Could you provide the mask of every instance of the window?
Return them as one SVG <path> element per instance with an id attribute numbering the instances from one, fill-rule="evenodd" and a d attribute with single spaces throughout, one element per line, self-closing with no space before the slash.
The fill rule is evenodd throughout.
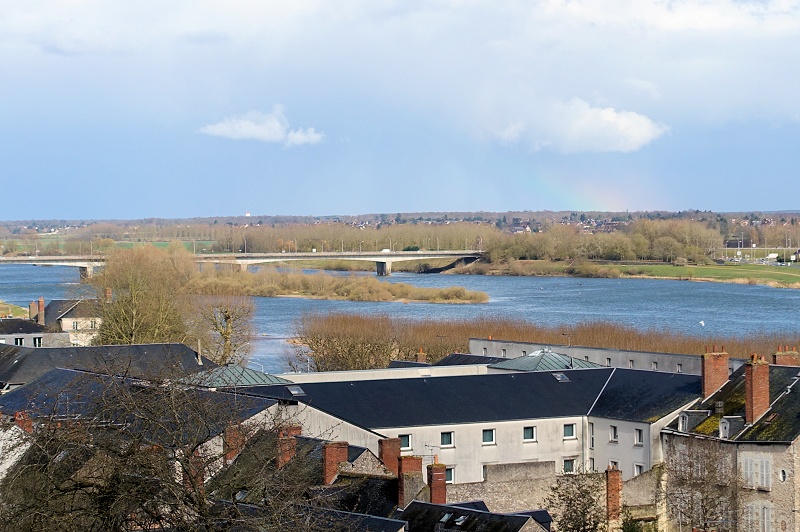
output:
<path id="1" fill-rule="evenodd" d="M 745 457 L 742 462 L 743 479 L 745 487 L 768 491 L 771 489 L 771 457 L 763 457 L 759 458 L 751 457 Z"/>
<path id="2" fill-rule="evenodd" d="M 633 360 L 629 360 L 629 369 L 634 369 L 634 362 Z"/>
<path id="3" fill-rule="evenodd" d="M 771 515 L 771 507 L 765 502 L 752 502 L 745 505 L 744 518 L 745 529 L 754 532 L 771 532 L 773 529 Z"/>
<path id="4" fill-rule="evenodd" d="M 33 340 L 33 347 L 41 347 L 42 345 L 42 337 L 34 337 Z"/>
<path id="5" fill-rule="evenodd" d="M 643 429 L 638 429 L 638 428 L 634 430 L 634 444 L 639 446 L 643 445 L 644 441 L 644 438 Z"/>
<path id="6" fill-rule="evenodd" d="M 575 424 L 565 424 L 563 428 L 563 431 L 564 439 L 576 439 L 576 435 L 575 430 L 576 427 Z"/>
<path id="7" fill-rule="evenodd" d="M 447 432 L 442 432 L 440 438 L 440 444 L 441 448 L 454 447 L 454 433 L 451 431 Z"/>
<path id="8" fill-rule="evenodd" d="M 92 329 L 96 329 L 97 327 L 97 321 L 93 319 L 90 322 L 90 328 Z"/>
<path id="9" fill-rule="evenodd" d="M 613 425 L 612 424 L 609 428 L 609 438 L 610 442 L 618 442 L 619 435 L 618 432 L 618 427 Z"/>
<path id="10" fill-rule="evenodd" d="M 24 338 L 19 337 L 15 337 L 14 340 L 14 345 L 17 346 L 24 346 Z"/>
<path id="11" fill-rule="evenodd" d="M 523 441 L 529 442 L 536 441 L 536 428 L 535 426 L 523 427 Z"/>
<path id="12" fill-rule="evenodd" d="M 525 356 L 527 356 L 527 351 L 523 350 L 522 353 L 523 358 Z"/>
<path id="13" fill-rule="evenodd" d="M 589 472 L 594 472 L 595 470 L 595 462 L 594 458 L 589 458 Z"/>
<path id="14" fill-rule="evenodd" d="M 454 483 L 454 468 L 452 467 L 447 467 L 445 470 L 445 483 L 450 484 Z"/>
<path id="15" fill-rule="evenodd" d="M 501 356 L 505 358 L 506 356 L 506 349 L 502 349 L 501 352 Z"/>
<path id="16" fill-rule="evenodd" d="M 591 421 L 588 425 L 590 438 L 589 447 L 590 449 L 594 449 L 595 442 L 594 435 L 594 425 Z"/>
<path id="17" fill-rule="evenodd" d="M 679 417 L 678 424 L 678 428 L 679 432 L 685 432 L 687 431 L 688 421 L 688 416 L 685 414 L 681 414 Z"/>
<path id="18" fill-rule="evenodd" d="M 611 358 L 606 358 L 606 366 L 609 367 L 611 366 Z"/>
<path id="19" fill-rule="evenodd" d="M 652 370 L 654 371 L 658 371 L 658 363 L 655 361 L 653 361 L 652 364 Z"/>
<path id="20" fill-rule="evenodd" d="M 495 445 L 495 429 L 483 429 L 482 434 L 482 441 L 483 445 Z"/>
<path id="21" fill-rule="evenodd" d="M 482 350 L 484 356 L 488 355 L 487 354 L 487 349 L 485 346 Z"/>
<path id="22" fill-rule="evenodd" d="M 569 459 L 565 459 L 563 462 L 563 469 L 564 473 L 571 473 L 575 472 L 575 461 L 574 457 Z"/>
<path id="23" fill-rule="evenodd" d="M 636 476 L 640 475 L 644 473 L 644 465 L 642 464 L 634 464 L 634 475 Z"/>
<path id="24" fill-rule="evenodd" d="M 620 469 L 619 465 L 619 461 L 617 460 L 611 459 L 613 460 L 609 460 L 609 466 L 611 469 L 615 469 L 619 470 Z"/>
<path id="25" fill-rule="evenodd" d="M 411 450 L 411 435 L 406 434 L 404 435 L 399 435 L 401 450 Z"/>
<path id="26" fill-rule="evenodd" d="M 72 323 L 72 329 L 74 330 L 78 330 L 78 324 L 77 320 L 74 320 Z"/>
<path id="27" fill-rule="evenodd" d="M 680 364 L 677 364 L 677 373 L 682 373 L 682 364 L 678 363 Z"/>
<path id="28" fill-rule="evenodd" d="M 584 355 L 584 360 L 587 361 L 589 361 L 589 357 L 587 354 L 585 357 Z"/>

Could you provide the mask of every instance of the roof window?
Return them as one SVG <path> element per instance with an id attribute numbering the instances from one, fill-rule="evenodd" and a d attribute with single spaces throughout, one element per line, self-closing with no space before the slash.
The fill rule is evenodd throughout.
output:
<path id="1" fill-rule="evenodd" d="M 300 386 L 296 385 L 290 385 L 292 386 L 287 386 L 287 390 L 293 395 L 291 396 L 305 396 L 306 394 L 302 388 Z"/>
<path id="2" fill-rule="evenodd" d="M 563 373 L 558 372 L 560 373 L 554 373 L 552 374 L 555 379 L 559 382 L 565 383 L 567 382 L 571 382 L 569 378 Z"/>

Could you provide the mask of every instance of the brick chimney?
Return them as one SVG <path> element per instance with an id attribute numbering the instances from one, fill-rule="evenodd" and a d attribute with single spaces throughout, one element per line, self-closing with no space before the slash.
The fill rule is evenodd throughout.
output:
<path id="1" fill-rule="evenodd" d="M 282 468 L 294 457 L 296 450 L 297 440 L 294 438 L 301 435 L 303 429 L 299 426 L 292 425 L 280 429 L 278 434 L 277 451 L 277 455 L 276 460 L 278 468 Z"/>
<path id="2" fill-rule="evenodd" d="M 399 438 L 386 438 L 378 441 L 379 453 L 379 458 L 383 463 L 387 470 L 391 471 L 394 475 L 398 475 L 399 467 L 399 463 L 401 443 Z"/>
<path id="3" fill-rule="evenodd" d="M 702 372 L 703 398 L 705 399 L 709 397 L 723 386 L 728 381 L 729 375 L 729 355 L 725 351 L 723 346 L 719 351 L 715 344 L 711 353 L 706 347 L 706 352 L 702 357 Z"/>
<path id="4" fill-rule="evenodd" d="M 415 361 L 418 363 L 426 363 L 426 353 L 424 353 L 422 347 L 421 349 L 420 347 L 418 352 L 415 356 Z"/>
<path id="5" fill-rule="evenodd" d="M 235 459 L 243 449 L 246 443 L 246 436 L 241 426 L 232 424 L 226 428 L 223 434 L 223 456 L 225 464 L 229 464 L 235 460 Z"/>
<path id="6" fill-rule="evenodd" d="M 422 457 L 418 456 L 401 456 L 399 460 L 398 473 L 398 506 L 404 508 L 411 502 L 422 489 L 424 485 L 422 474 Z"/>
<path id="7" fill-rule="evenodd" d="M 33 433 L 33 424 L 31 419 L 27 412 L 23 411 L 17 411 L 14 416 L 14 421 L 17 426 L 24 431 L 28 433 Z"/>
<path id="8" fill-rule="evenodd" d="M 37 320 L 38 324 L 44 326 L 45 324 L 45 302 L 43 297 L 40 297 L 38 301 L 38 307 Z"/>
<path id="9" fill-rule="evenodd" d="M 447 495 L 446 478 L 446 465 L 438 463 L 434 463 L 427 466 L 427 471 L 428 483 L 430 494 L 430 504 L 446 504 Z"/>
<path id="10" fill-rule="evenodd" d="M 621 471 L 616 468 L 609 467 L 606 471 L 606 504 L 607 520 L 609 524 L 619 521 L 621 513 L 621 498 L 622 482 Z"/>
<path id="11" fill-rule="evenodd" d="M 756 354 L 751 354 L 749 359 L 745 365 L 745 421 L 748 425 L 753 423 L 757 420 L 769 409 L 770 403 L 769 376 L 769 365 L 765 358 Z"/>
<path id="12" fill-rule="evenodd" d="M 32 321 L 36 319 L 37 309 L 37 305 L 35 301 L 31 301 L 29 305 L 29 320 L 31 320 Z"/>
<path id="13" fill-rule="evenodd" d="M 779 346 L 778 351 L 772 355 L 773 364 L 785 366 L 800 366 L 800 355 L 797 351 L 796 347 L 783 346 Z"/>
<path id="14" fill-rule="evenodd" d="M 349 444 L 346 442 L 333 441 L 335 442 L 327 442 L 323 445 L 322 454 L 323 485 L 331 485 L 338 475 L 338 470 L 340 462 L 347 462 L 348 450 Z"/>

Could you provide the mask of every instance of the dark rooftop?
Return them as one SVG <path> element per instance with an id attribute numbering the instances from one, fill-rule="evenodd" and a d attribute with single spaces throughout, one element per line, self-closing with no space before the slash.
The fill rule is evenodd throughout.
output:
<path id="1" fill-rule="evenodd" d="M 534 518 L 528 515 L 500 514 L 487 512 L 456 506 L 425 503 L 415 500 L 408 504 L 405 509 L 397 513 L 395 517 L 408 522 L 410 531 L 421 530 L 437 530 L 437 525 L 445 530 L 472 532 L 516 532 L 523 529 Z M 546 530 L 540 523 L 540 529 Z"/>
<path id="2" fill-rule="evenodd" d="M 81 369 L 95 372 L 146 378 L 175 378 L 217 367 L 212 361 L 202 357 L 202 364 L 198 364 L 197 353 L 183 344 L 146 344 L 144 345 L 126 345 L 83 347 L 45 348 L 29 348 L 5 345 L 0 345 L 0 386 L 8 384 L 19 385 L 29 382 L 55 368 Z"/>
<path id="3" fill-rule="evenodd" d="M 506 358 L 470 354 L 452 353 L 439 360 L 433 365 L 440 366 L 472 365 L 489 364 L 507 360 Z"/>
<path id="4" fill-rule="evenodd" d="M 9 319 L 0 319 L 0 334 L 4 335 L 17 334 L 28 334 L 43 333 L 47 331 L 46 327 L 40 325 L 34 321 L 18 318 L 13 318 Z"/>

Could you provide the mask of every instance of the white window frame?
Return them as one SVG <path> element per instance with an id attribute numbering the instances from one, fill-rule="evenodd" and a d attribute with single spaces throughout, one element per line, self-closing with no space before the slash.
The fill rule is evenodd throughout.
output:
<path id="1" fill-rule="evenodd" d="M 609 428 L 609 442 L 612 443 L 618 443 L 619 439 L 619 431 L 618 426 L 614 425 L 610 425 Z"/>
<path id="2" fill-rule="evenodd" d="M 567 423 L 563 425 L 563 435 L 564 433 L 563 440 L 577 440 L 577 428 L 575 423 Z M 567 436 L 567 427 L 571 427 L 572 435 Z"/>
<path id="3" fill-rule="evenodd" d="M 455 474 L 454 470 L 455 468 L 451 466 L 449 466 L 445 468 L 445 483 L 448 484 L 454 484 Z"/>
<path id="4" fill-rule="evenodd" d="M 634 431 L 634 445 L 637 446 L 643 446 L 644 444 L 644 429 L 640 428 L 635 428 Z"/>
<path id="5" fill-rule="evenodd" d="M 482 445 L 487 446 L 496 445 L 496 430 L 493 428 L 489 429 L 482 429 Z M 486 435 L 491 433 L 491 441 L 486 441 Z"/>
<path id="6" fill-rule="evenodd" d="M 401 441 L 401 451 L 408 451 L 412 450 L 412 444 L 413 446 L 411 434 L 400 434 L 402 435 L 398 435 L 398 437 Z M 407 441 L 407 446 L 403 446 L 403 441 L 404 437 Z"/>
<path id="7" fill-rule="evenodd" d="M 572 473 L 577 473 L 576 469 L 577 461 L 575 457 L 571 457 L 562 459 L 562 471 L 567 474 Z M 570 470 L 567 470 L 567 465 L 568 463 L 572 464 Z"/>
<path id="8" fill-rule="evenodd" d="M 454 431 L 443 431 L 440 435 L 440 448 L 451 448 L 455 447 L 455 440 Z M 446 435 L 449 435 L 450 443 L 445 444 L 444 439 Z"/>
<path id="9" fill-rule="evenodd" d="M 537 442 L 537 427 L 535 426 L 525 426 L 527 427 L 523 427 L 523 442 Z M 532 432 L 532 436 L 531 438 L 527 438 L 526 436 L 526 432 L 529 428 Z"/>

